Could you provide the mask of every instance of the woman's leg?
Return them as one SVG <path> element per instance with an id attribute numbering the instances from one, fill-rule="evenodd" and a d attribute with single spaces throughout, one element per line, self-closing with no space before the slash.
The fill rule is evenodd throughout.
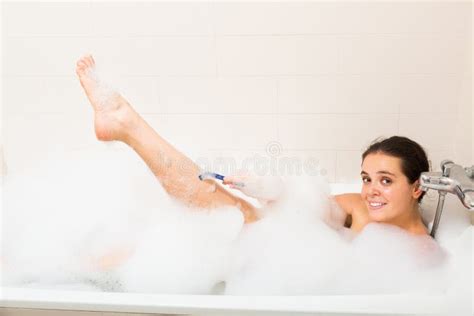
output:
<path id="1" fill-rule="evenodd" d="M 121 141 L 133 148 L 149 167 L 169 194 L 190 206 L 205 208 L 211 208 L 228 205 L 237 205 L 244 214 L 245 222 L 251 222 L 257 219 L 254 208 L 247 202 L 231 194 L 220 186 L 213 183 L 199 180 L 198 175 L 200 171 L 197 165 L 190 159 L 176 149 L 159 135 L 152 128 L 131 106 L 121 95 L 105 87 L 98 79 L 94 71 L 95 63 L 91 55 L 80 59 L 77 63 L 76 72 L 88 98 L 94 108 L 95 116 L 95 129 L 98 140 L 107 141 Z"/>

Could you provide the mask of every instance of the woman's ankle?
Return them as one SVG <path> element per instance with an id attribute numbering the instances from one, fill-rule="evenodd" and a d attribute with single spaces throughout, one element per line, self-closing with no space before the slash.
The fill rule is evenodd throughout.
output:
<path id="1" fill-rule="evenodd" d="M 130 108 L 130 113 L 124 116 L 120 119 L 122 132 L 120 135 L 118 140 L 123 142 L 131 146 L 138 141 L 140 141 L 140 135 L 144 135 L 143 128 L 146 123 L 142 117 L 136 112 Z"/>

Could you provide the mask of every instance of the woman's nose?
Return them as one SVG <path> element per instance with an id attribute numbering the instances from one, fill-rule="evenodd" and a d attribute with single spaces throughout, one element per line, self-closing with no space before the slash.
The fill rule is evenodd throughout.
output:
<path id="1" fill-rule="evenodd" d="M 380 193 L 380 192 L 376 184 L 371 184 L 369 188 L 369 195 L 379 195 Z"/>

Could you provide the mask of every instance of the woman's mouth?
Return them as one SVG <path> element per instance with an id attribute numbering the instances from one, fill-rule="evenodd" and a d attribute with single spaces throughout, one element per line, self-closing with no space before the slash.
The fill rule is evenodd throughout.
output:
<path id="1" fill-rule="evenodd" d="M 388 203 L 376 202 L 368 202 L 369 209 L 372 210 L 376 210 L 380 209 Z"/>

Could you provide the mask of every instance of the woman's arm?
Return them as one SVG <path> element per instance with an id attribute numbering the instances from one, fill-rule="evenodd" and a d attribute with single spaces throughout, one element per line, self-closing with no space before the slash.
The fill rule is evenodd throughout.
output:
<path id="1" fill-rule="evenodd" d="M 275 202 L 281 200 L 287 193 L 285 188 L 285 184 L 282 178 L 277 176 L 259 176 L 249 173 L 242 175 L 238 175 L 226 176 L 223 183 L 231 188 L 237 189 L 249 196 L 257 199 L 264 204 Z M 330 202 L 329 209 L 322 214 L 322 220 L 335 229 L 339 229 L 345 226 L 349 227 L 351 223 L 346 221 L 352 219 L 353 210 L 360 204 L 361 200 L 360 194 L 356 193 L 349 193 L 330 196 Z M 257 211 L 253 209 L 254 215 Z"/>
<path id="2" fill-rule="evenodd" d="M 346 223 L 347 221 L 352 215 L 354 207 L 360 198 L 360 194 L 354 193 L 349 193 L 347 194 L 342 194 L 331 196 L 331 203 L 329 211 L 325 213 L 323 220 L 330 226 L 336 229 L 342 228 Z"/>

